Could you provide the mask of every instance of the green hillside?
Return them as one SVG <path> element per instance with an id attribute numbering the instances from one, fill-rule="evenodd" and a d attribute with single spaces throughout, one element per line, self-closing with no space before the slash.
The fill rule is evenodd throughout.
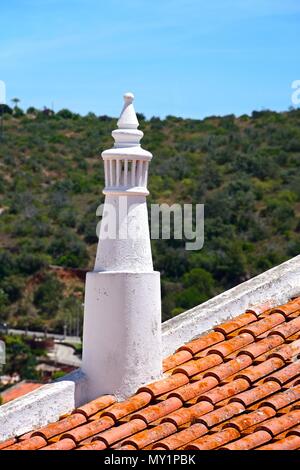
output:
<path id="1" fill-rule="evenodd" d="M 257 112 L 237 118 L 232 115 L 222 117 L 212 116 L 202 120 L 183 119 L 171 116 L 164 120 L 154 117 L 147 121 L 139 114 L 140 127 L 145 133 L 142 145 L 154 154 L 150 169 L 149 187 L 151 194 L 148 202 L 164 203 L 205 203 L 205 243 L 202 251 L 185 251 L 184 241 L 172 240 L 153 241 L 154 267 L 162 273 L 163 317 L 167 319 L 287 259 L 300 253 L 300 109 L 282 113 L 267 111 Z M 69 333 L 74 332 L 75 324 L 82 310 L 84 284 L 70 268 L 91 269 L 95 257 L 96 241 L 95 228 L 97 223 L 96 208 L 103 200 L 102 192 L 104 175 L 100 152 L 112 145 L 111 131 L 116 127 L 116 120 L 105 116 L 97 116 L 91 113 L 85 117 L 63 110 L 55 114 L 30 108 L 26 114 L 17 107 L 12 115 L 9 108 L 5 108 L 4 121 L 4 137 L 0 143 L 0 322 L 6 321 L 13 326 L 61 331 L 66 323 Z M 51 268 L 52 264 L 66 268 L 61 270 Z"/>

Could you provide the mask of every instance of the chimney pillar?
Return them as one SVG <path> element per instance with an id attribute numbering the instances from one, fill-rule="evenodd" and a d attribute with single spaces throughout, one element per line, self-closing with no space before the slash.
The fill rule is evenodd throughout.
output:
<path id="1" fill-rule="evenodd" d="M 162 369 L 161 346 L 161 309 L 160 274 L 153 269 L 146 200 L 148 169 L 152 154 L 141 147 L 140 141 L 144 133 L 137 129 L 139 125 L 133 105 L 133 95 L 127 92 L 124 96 L 124 106 L 118 122 L 118 128 L 111 133 L 115 141 L 114 147 L 102 153 L 105 172 L 105 200 L 94 271 L 88 273 L 86 279 L 83 342 L 83 356 L 82 369 L 87 379 L 87 400 L 91 400 L 102 394 L 114 394 L 121 400 L 136 392 L 139 387 L 160 377 Z"/>

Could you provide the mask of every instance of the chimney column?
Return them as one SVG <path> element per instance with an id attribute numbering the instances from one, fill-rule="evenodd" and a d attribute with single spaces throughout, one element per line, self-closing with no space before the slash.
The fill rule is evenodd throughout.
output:
<path id="1" fill-rule="evenodd" d="M 148 169 L 152 154 L 142 148 L 139 142 L 143 136 L 143 132 L 137 129 L 139 124 L 132 104 L 134 98 L 131 93 L 125 93 L 124 98 L 125 103 L 118 124 L 118 128 L 111 133 L 115 141 L 114 147 L 102 153 L 105 171 L 105 200 L 94 271 L 88 273 L 86 279 L 83 342 L 83 358 L 82 369 L 87 379 L 87 400 L 91 400 L 102 394 L 115 394 L 120 400 L 136 392 L 139 387 L 160 377 L 162 368 L 161 347 L 161 309 L 160 274 L 153 269 L 146 200 Z"/>

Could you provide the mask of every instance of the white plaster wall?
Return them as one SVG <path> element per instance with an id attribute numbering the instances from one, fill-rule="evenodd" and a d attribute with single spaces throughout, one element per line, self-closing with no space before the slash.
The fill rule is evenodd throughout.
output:
<path id="1" fill-rule="evenodd" d="M 94 270 L 97 271 L 109 271 L 144 272 L 153 271 L 153 267 L 148 222 L 148 215 L 146 201 L 146 197 L 142 195 L 138 196 L 134 196 L 106 195 L 103 215 Z M 116 229 L 115 236 L 111 229 Z"/>
<path id="2" fill-rule="evenodd" d="M 160 288 L 160 276 L 159 272 L 140 273 L 91 272 L 87 274 L 86 283 L 84 326 L 82 369 L 87 378 L 87 386 L 88 394 L 86 399 L 90 400 L 102 394 L 114 394 L 119 398 L 125 398 L 136 392 L 137 388 L 160 377 L 162 365 L 161 344 L 161 311 Z"/>
<path id="3" fill-rule="evenodd" d="M 60 416 L 73 410 L 75 406 L 75 382 L 65 380 L 60 382 L 46 385 L 35 391 L 31 392 L 0 407 L 0 442 L 12 436 L 19 436 L 25 433 L 38 428 L 47 424 L 58 420 Z"/>

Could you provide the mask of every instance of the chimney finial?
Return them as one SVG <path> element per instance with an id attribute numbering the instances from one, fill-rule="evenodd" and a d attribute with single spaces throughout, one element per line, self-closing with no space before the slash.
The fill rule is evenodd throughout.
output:
<path id="1" fill-rule="evenodd" d="M 117 123 L 119 129 L 137 129 L 139 125 L 139 123 L 136 115 L 135 110 L 133 105 L 134 97 L 133 93 L 129 92 L 128 92 L 124 94 L 124 106 L 121 113 L 120 117 Z"/>
<path id="2" fill-rule="evenodd" d="M 115 141 L 114 147 L 102 152 L 105 171 L 105 187 L 103 191 L 105 198 L 94 271 L 87 273 L 86 279 L 82 369 L 87 378 L 87 393 L 86 400 L 91 400 L 102 394 L 114 394 L 119 398 L 125 398 L 136 392 L 139 387 L 160 377 L 162 368 L 161 347 L 161 311 L 160 274 L 153 269 L 146 199 L 147 191 L 148 167 L 153 155 L 142 148 L 139 142 L 143 136 L 143 132 L 137 129 L 139 125 L 133 105 L 133 93 L 127 93 L 123 96 L 125 102 L 118 123 L 118 128 L 111 133 Z"/>

